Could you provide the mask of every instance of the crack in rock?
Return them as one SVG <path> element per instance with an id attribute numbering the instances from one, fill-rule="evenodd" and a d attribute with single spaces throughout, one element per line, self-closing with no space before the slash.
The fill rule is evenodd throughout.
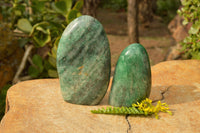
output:
<path id="1" fill-rule="evenodd" d="M 5 113 L 7 113 L 9 111 L 10 107 L 9 102 L 7 96 L 6 97 L 6 103 L 5 107 L 6 105 L 5 109 Z"/>
<path id="2" fill-rule="evenodd" d="M 131 125 L 128 119 L 128 116 L 130 115 L 126 115 L 125 118 L 128 124 L 128 126 L 127 133 L 129 133 L 131 130 Z"/>
<path id="3" fill-rule="evenodd" d="M 164 95 L 168 90 L 169 92 L 169 89 L 173 86 L 168 86 L 170 87 L 167 87 L 164 91 L 160 92 L 161 96 L 162 96 L 161 99 L 154 100 L 153 103 L 154 103 L 160 100 L 161 101 L 165 99 Z M 127 132 L 128 133 L 132 132 L 131 131 L 131 125 L 128 119 L 128 116 L 130 115 L 126 115 L 125 118 L 127 122 L 128 125 Z"/>
<path id="4" fill-rule="evenodd" d="M 173 86 L 170 86 L 165 89 L 167 90 L 165 90 L 160 93 L 162 97 L 161 98 L 161 99 L 154 100 L 152 103 L 154 103 L 158 101 L 161 101 L 165 99 L 164 95 L 168 90 L 169 92 L 169 89 Z"/>

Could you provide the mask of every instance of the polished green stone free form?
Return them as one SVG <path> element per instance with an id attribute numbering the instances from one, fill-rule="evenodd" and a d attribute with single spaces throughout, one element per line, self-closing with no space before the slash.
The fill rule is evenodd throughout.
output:
<path id="1" fill-rule="evenodd" d="M 141 44 L 135 43 L 134 43 L 125 48 L 122 52 L 119 58 L 116 66 L 110 94 L 109 99 L 109 104 L 113 106 L 130 106 L 134 103 L 139 102 L 144 99 L 148 97 L 149 97 L 151 89 L 151 71 L 148 54 L 147 53 L 145 49 Z"/>
<path id="2" fill-rule="evenodd" d="M 76 104 L 89 105 L 94 105 L 99 103 L 106 93 L 109 82 L 110 76 L 110 51 L 108 39 L 102 26 L 95 18 L 88 16 L 81 16 L 70 23 L 67 27 L 63 33 L 58 46 L 57 55 L 57 69 L 58 71 L 62 95 L 65 101 Z"/>

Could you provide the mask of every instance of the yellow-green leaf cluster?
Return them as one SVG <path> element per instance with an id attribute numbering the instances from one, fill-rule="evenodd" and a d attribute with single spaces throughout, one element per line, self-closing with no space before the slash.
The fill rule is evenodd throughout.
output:
<path id="1" fill-rule="evenodd" d="M 159 116 L 158 115 L 159 112 L 162 112 L 169 113 L 171 116 L 172 114 L 171 110 L 170 112 L 168 106 L 166 103 L 161 103 L 161 101 L 158 101 L 156 106 L 155 107 L 152 103 L 152 100 L 151 100 L 147 98 L 140 103 L 137 102 L 137 104 L 134 104 L 131 106 L 136 107 L 140 110 L 144 111 L 144 113 L 145 115 L 154 114 L 157 119 L 158 119 Z"/>

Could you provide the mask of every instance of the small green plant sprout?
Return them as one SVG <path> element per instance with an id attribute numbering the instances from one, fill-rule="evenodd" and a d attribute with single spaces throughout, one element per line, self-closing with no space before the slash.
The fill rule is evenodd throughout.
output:
<path id="1" fill-rule="evenodd" d="M 152 100 L 151 100 L 147 98 L 146 99 L 139 103 L 138 101 L 137 104 L 132 104 L 132 107 L 109 107 L 96 110 L 91 110 L 92 113 L 99 114 L 110 114 L 125 115 L 129 114 L 130 115 L 142 115 L 146 116 L 155 115 L 155 118 L 158 119 L 159 117 L 158 113 L 160 112 L 164 112 L 169 114 L 172 115 L 172 113 L 173 112 L 169 111 L 168 105 L 165 103 L 161 103 L 161 101 L 158 101 L 156 106 L 152 105 Z"/>

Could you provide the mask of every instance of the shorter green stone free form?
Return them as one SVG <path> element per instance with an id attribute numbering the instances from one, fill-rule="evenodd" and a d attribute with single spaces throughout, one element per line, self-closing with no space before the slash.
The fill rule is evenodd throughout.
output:
<path id="1" fill-rule="evenodd" d="M 139 102 L 143 100 L 148 97 L 149 97 L 151 89 L 151 71 L 149 59 L 148 55 L 145 49 L 141 44 L 135 43 L 134 43 L 125 48 L 122 52 L 119 58 L 116 66 L 110 94 L 109 99 L 109 104 L 113 106 L 126 106 L 130 107 L 134 103 Z"/>

